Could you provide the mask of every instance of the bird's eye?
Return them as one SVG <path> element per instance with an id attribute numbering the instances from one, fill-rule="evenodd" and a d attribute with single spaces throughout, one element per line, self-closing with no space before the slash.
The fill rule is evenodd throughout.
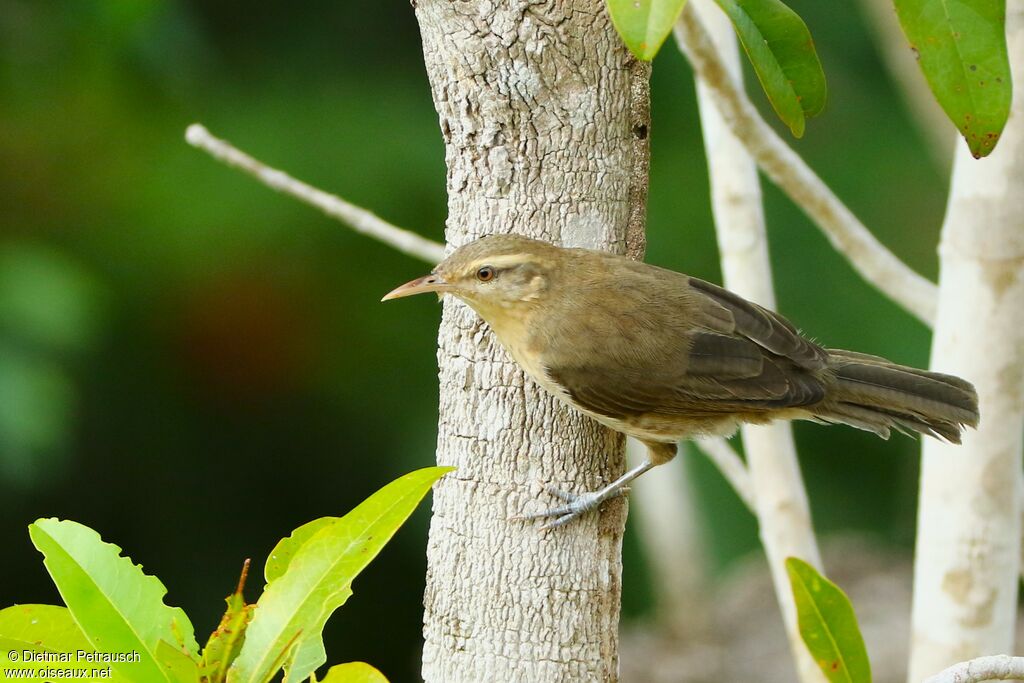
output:
<path id="1" fill-rule="evenodd" d="M 480 282 L 488 282 L 494 279 L 496 273 L 494 268 L 490 266 L 485 266 L 478 269 L 476 276 Z"/>

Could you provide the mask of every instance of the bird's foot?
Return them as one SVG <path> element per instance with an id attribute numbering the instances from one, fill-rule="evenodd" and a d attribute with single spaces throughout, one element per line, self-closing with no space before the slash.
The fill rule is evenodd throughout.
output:
<path id="1" fill-rule="evenodd" d="M 550 494 L 566 502 L 566 504 L 548 510 L 544 512 L 519 515 L 511 518 L 511 520 L 524 521 L 539 519 L 548 519 L 552 520 L 539 527 L 543 531 L 553 529 L 564 525 L 588 512 L 597 508 L 604 502 L 614 497 L 628 493 L 629 486 L 609 486 L 597 491 L 572 494 L 550 485 L 544 488 Z"/>

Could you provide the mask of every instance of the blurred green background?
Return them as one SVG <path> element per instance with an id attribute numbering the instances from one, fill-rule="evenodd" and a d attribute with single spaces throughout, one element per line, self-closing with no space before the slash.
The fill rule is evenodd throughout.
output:
<path id="1" fill-rule="evenodd" d="M 380 296 L 424 267 L 224 167 L 183 143 L 184 128 L 195 120 L 277 167 L 435 239 L 441 239 L 445 210 L 443 149 L 422 63 L 417 26 L 408 2 L 369 0 L 245 3 L 228 0 L 0 0 L 0 543 L 0 604 L 60 601 L 25 530 L 40 515 L 70 518 L 94 527 L 169 586 L 168 603 L 185 607 L 203 638 L 213 628 L 246 556 L 260 565 L 276 540 L 313 517 L 343 513 L 391 478 L 433 462 L 437 398 L 434 349 L 439 308 L 425 300 L 381 307 Z M 929 278 L 936 275 L 935 243 L 943 210 L 946 174 L 933 163 L 885 72 L 857 4 L 793 1 L 815 36 L 830 84 L 830 105 L 795 146 L 886 244 Z M 921 365 L 927 363 L 927 331 L 862 282 L 788 199 L 764 186 L 780 309 L 821 341 Z M 655 61 L 648 261 L 718 281 L 719 277 L 692 78 L 671 42 Z M 900 436 L 887 443 L 853 429 L 800 424 L 796 432 L 817 526 L 823 532 L 858 529 L 907 547 L 913 533 L 918 443 Z M 326 627 L 330 662 L 364 658 L 397 682 L 417 679 L 427 512 L 426 504 L 356 584 L 354 596 Z M 757 548 L 755 522 L 704 460 L 692 456 L 716 569 Z M 625 619 L 639 619 L 651 609 L 643 559 L 634 534 L 626 542 Z"/>

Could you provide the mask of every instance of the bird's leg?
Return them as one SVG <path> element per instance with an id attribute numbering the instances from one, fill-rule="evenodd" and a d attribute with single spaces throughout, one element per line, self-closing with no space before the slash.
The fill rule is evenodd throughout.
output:
<path id="1" fill-rule="evenodd" d="M 628 492 L 628 484 L 641 475 L 656 465 L 646 458 L 640 465 L 628 471 L 618 479 L 597 491 L 578 494 L 573 494 L 562 491 L 552 486 L 547 487 L 547 492 L 567 502 L 565 505 L 554 508 L 541 513 L 521 515 L 511 519 L 517 520 L 529 520 L 545 518 L 554 518 L 542 526 L 540 530 L 547 530 L 561 526 L 596 508 L 604 502 L 612 498 Z"/>

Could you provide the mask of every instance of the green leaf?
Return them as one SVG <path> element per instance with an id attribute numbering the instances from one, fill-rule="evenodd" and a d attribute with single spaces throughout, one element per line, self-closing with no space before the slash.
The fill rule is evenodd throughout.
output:
<path id="1" fill-rule="evenodd" d="M 200 674 L 199 666 L 191 657 L 178 648 L 163 641 L 159 641 L 155 649 L 155 655 L 158 662 L 167 675 L 169 679 L 178 683 L 198 683 Z"/>
<path id="2" fill-rule="evenodd" d="M 245 631 L 252 617 L 254 605 L 247 605 L 244 600 L 243 591 L 249 568 L 249 560 L 246 560 L 235 592 L 226 598 L 227 608 L 216 630 L 212 633 L 203 650 L 200 666 L 200 675 L 204 683 L 221 683 L 225 680 L 228 669 L 240 651 L 244 640 Z"/>
<path id="3" fill-rule="evenodd" d="M 851 603 L 844 593 L 809 564 L 795 557 L 788 557 L 785 562 L 795 600 L 800 633 L 811 654 L 829 681 L 833 683 L 871 683 L 870 663 Z"/>
<path id="4" fill-rule="evenodd" d="M 319 683 L 388 683 L 386 677 L 374 667 L 364 662 L 353 662 L 334 666 L 329 669 L 326 675 Z"/>
<path id="5" fill-rule="evenodd" d="M 91 646 L 67 609 L 59 606 L 28 604 L 9 607 L 0 611 L 0 638 L 19 641 L 25 649 L 37 649 L 53 652 L 74 652 L 79 649 L 90 650 Z"/>
<path id="6" fill-rule="evenodd" d="M 0 667 L 0 674 L 5 681 L 23 677 L 27 679 L 47 680 L 42 674 L 42 669 L 65 671 L 64 677 L 73 677 L 78 680 L 91 681 L 114 681 L 118 683 L 130 683 L 115 671 L 108 677 L 105 672 L 99 675 L 92 676 L 90 669 L 104 669 L 107 665 L 76 661 L 76 655 L 71 651 L 56 651 L 37 646 L 27 645 L 22 641 L 0 636 L 0 655 L 3 659 L 3 663 Z M 30 658 L 25 655 L 26 651 L 33 653 Z M 15 653 L 16 661 L 12 661 L 11 653 Z"/>
<path id="7" fill-rule="evenodd" d="M 804 132 L 806 117 L 816 116 L 824 109 L 827 93 L 825 77 L 808 28 L 798 15 L 779 0 L 716 0 L 733 24 L 742 45 L 769 100 L 780 119 L 788 126 L 795 137 L 800 138 Z"/>
<path id="8" fill-rule="evenodd" d="M 964 137 L 973 155 L 978 158 L 988 155 L 995 147 L 1008 118 L 1011 104 L 1012 86 L 1005 32 L 1005 0 L 895 0 L 896 11 L 904 32 L 918 56 L 920 65 L 933 93 L 947 115 Z"/>
<path id="9" fill-rule="evenodd" d="M 194 660 L 199 653 L 192 626 L 181 609 L 167 606 L 162 600 L 167 590 L 158 579 L 143 573 L 141 567 L 133 564 L 129 558 L 120 556 L 121 548 L 104 542 L 95 531 L 75 522 L 41 518 L 29 527 L 32 542 L 44 556 L 44 562 L 71 614 L 94 651 L 106 653 L 138 652 L 140 662 L 112 662 L 113 669 L 123 677 L 140 682 L 176 680 L 165 657 L 159 656 L 157 650 L 161 641 L 172 644 L 180 651 Z"/>
<path id="10" fill-rule="evenodd" d="M 653 59 L 671 31 L 685 4 L 685 0 L 607 0 L 608 11 L 614 26 L 628 48 L 640 60 L 649 61 Z"/>
<path id="11" fill-rule="evenodd" d="M 83 672 L 75 675 L 77 680 L 122 683 L 135 683 L 110 666 L 101 662 L 78 661 L 77 651 L 95 652 L 66 607 L 46 605 L 16 605 L 0 611 L 0 651 L 9 661 L 11 651 L 19 653 L 18 662 L 5 662 L 4 669 L 13 670 L 31 669 L 37 672 L 34 678 L 41 681 L 44 677 L 39 674 L 42 668 Z M 25 658 L 24 651 L 29 651 L 42 655 L 37 659 Z M 102 670 L 101 675 L 91 675 L 95 670 Z"/>
<path id="12" fill-rule="evenodd" d="M 297 528 L 288 537 L 281 539 L 271 552 L 268 558 L 265 568 L 265 581 L 269 583 L 283 575 L 297 551 L 319 531 L 325 527 L 337 522 L 340 518 L 336 517 L 323 517 L 307 523 Z"/>
<path id="13" fill-rule="evenodd" d="M 270 582 L 258 601 L 240 653 L 227 674 L 229 683 L 262 683 L 270 679 L 282 665 L 286 668 L 285 683 L 292 683 L 306 678 L 326 661 L 321 632 L 327 619 L 351 594 L 350 583 L 380 551 L 439 478 L 452 469 L 448 467 L 431 467 L 412 472 L 385 486 L 343 517 L 321 528 L 299 547 L 282 575 Z"/>
<path id="14" fill-rule="evenodd" d="M 86 670 L 99 666 L 88 662 L 78 663 L 72 654 L 80 650 L 92 651 L 91 646 L 65 607 L 33 604 L 13 606 L 0 611 L 0 655 L 4 660 L 3 668 L 15 670 L 28 669 L 36 671 L 42 668 Z M 50 657 L 37 660 L 25 659 L 24 651 L 39 653 Z M 69 659 L 63 663 L 52 657 L 68 654 Z M 12 661 L 9 652 L 19 653 L 18 661 Z M 86 677 L 79 680 L 100 680 Z"/>

